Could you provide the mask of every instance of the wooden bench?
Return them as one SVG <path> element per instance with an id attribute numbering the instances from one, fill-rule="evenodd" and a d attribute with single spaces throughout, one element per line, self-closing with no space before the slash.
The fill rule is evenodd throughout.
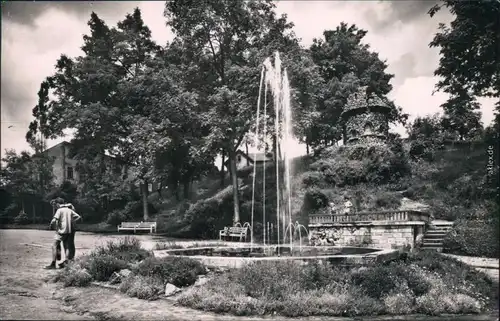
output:
<path id="1" fill-rule="evenodd" d="M 133 230 L 135 234 L 136 232 L 137 231 L 148 231 L 152 233 L 156 232 L 157 223 L 155 222 L 122 222 L 118 227 L 118 232 L 122 231 L 123 230 Z"/>
<path id="2" fill-rule="evenodd" d="M 244 238 L 246 241 L 248 231 L 248 227 L 227 227 L 223 230 L 220 230 L 219 236 L 220 240 L 222 240 L 224 236 L 225 238 L 230 237 L 238 237 L 241 242 Z"/>

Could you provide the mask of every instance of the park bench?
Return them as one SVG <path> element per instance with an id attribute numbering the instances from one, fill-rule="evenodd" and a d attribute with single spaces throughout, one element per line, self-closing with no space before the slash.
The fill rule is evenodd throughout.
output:
<path id="1" fill-rule="evenodd" d="M 156 232 L 157 224 L 156 222 L 122 222 L 118 227 L 118 232 L 122 231 L 123 230 L 133 230 L 135 234 L 136 232 L 137 231 L 148 231 L 151 233 Z"/>
<path id="2" fill-rule="evenodd" d="M 247 235 L 248 231 L 248 227 L 227 227 L 223 229 L 225 230 L 220 230 L 219 237 L 221 241 L 223 238 L 238 237 L 241 242 L 244 238 L 246 240 Z"/>

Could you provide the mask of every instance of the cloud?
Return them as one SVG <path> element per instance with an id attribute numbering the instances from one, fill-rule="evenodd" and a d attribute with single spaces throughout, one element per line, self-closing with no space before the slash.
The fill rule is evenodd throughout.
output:
<path id="1" fill-rule="evenodd" d="M 111 2 L 101 1 L 71 1 L 59 2 L 53 1 L 49 2 L 21 1 L 7 1 L 2 3 L 2 20 L 7 20 L 21 24 L 35 26 L 34 22 L 47 11 L 54 9 L 76 16 L 79 20 L 88 18 L 92 10 L 107 18 L 115 16 L 117 11 L 120 12 L 124 9 L 129 11 L 140 3 L 139 1 L 115 1 Z"/>
<path id="2" fill-rule="evenodd" d="M 369 11 L 366 16 L 370 24 L 375 32 L 384 31 L 392 27 L 396 24 L 402 23 L 407 24 L 420 20 L 424 16 L 428 16 L 428 12 L 434 5 L 438 3 L 438 0 L 424 0 L 402 1 L 391 1 L 383 1 L 385 5 L 384 15 L 376 14 L 374 15 Z M 381 3 L 382 1 L 377 2 Z"/>
<path id="3" fill-rule="evenodd" d="M 1 138 L 2 152 L 6 148 L 13 148 L 17 150 L 27 149 L 28 145 L 25 141 L 24 137 L 29 123 L 32 119 L 31 110 L 35 106 L 40 83 L 53 72 L 54 66 L 61 53 L 66 53 L 70 55 L 77 55 L 80 51 L 82 33 L 86 32 L 86 25 L 79 20 L 75 14 L 66 12 L 54 8 L 50 8 L 39 15 L 32 23 L 28 25 L 9 20 L 2 20 L 2 48 L 1 63 L 2 67 L 1 82 L 2 94 L 1 98 L 2 110 L 2 134 Z"/>

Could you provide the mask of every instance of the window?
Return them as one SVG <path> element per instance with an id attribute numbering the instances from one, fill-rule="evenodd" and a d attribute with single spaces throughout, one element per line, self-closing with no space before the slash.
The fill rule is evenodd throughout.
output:
<path id="1" fill-rule="evenodd" d="M 364 130 L 364 134 L 365 134 L 369 135 L 373 133 L 373 127 L 371 123 L 372 122 L 367 122 L 365 125 Z"/>
<path id="2" fill-rule="evenodd" d="M 241 162 L 242 156 L 240 155 L 237 156 L 237 161 L 238 163 Z"/>
<path id="3" fill-rule="evenodd" d="M 149 183 L 148 186 L 148 192 L 153 192 L 153 184 Z"/>
<path id="4" fill-rule="evenodd" d="M 68 180 L 73 180 L 74 178 L 74 170 L 72 166 L 68 166 L 67 169 L 67 174 L 66 176 Z"/>

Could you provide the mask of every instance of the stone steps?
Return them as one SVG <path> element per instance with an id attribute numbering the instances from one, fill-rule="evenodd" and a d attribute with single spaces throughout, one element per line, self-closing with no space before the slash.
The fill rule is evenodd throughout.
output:
<path id="1" fill-rule="evenodd" d="M 443 247 L 443 241 L 447 234 L 451 229 L 453 225 L 453 222 L 443 221 L 432 221 L 429 228 L 426 232 L 423 238 L 422 243 L 421 250 L 426 251 L 434 251 L 441 252 Z"/>

